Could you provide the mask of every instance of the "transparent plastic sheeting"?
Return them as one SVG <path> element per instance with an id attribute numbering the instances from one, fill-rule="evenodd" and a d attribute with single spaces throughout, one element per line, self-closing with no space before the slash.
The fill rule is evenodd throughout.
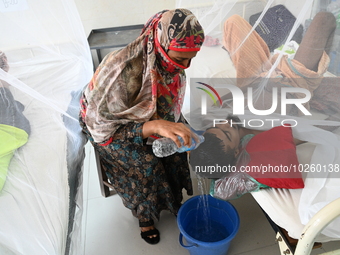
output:
<path id="1" fill-rule="evenodd" d="M 0 254 L 83 254 L 81 242 L 82 188 L 82 168 L 85 142 L 78 123 L 79 99 L 80 92 L 90 79 L 93 73 L 91 56 L 84 30 L 74 2 L 69 0 L 18 0 L 18 1 L 0 1 L 0 51 L 7 57 L 9 69 L 0 69 L 0 79 L 2 84 L 8 87 L 10 93 L 2 91 L 0 95 L 1 105 L 7 105 L 0 111 L 12 110 L 23 115 L 29 123 L 30 131 L 27 143 L 15 150 L 7 171 L 6 180 L 0 194 Z M 11 94 L 16 102 L 12 109 L 8 105 Z M 13 123 L 4 123 L 8 126 L 16 126 L 16 115 L 10 115 L 13 119 Z M 2 149 L 10 145 L 2 144 Z"/>
<path id="2" fill-rule="evenodd" d="M 333 17 L 326 20 L 335 24 L 316 30 L 315 36 L 332 29 L 334 36 L 330 41 L 328 54 L 321 56 L 318 63 L 317 70 L 311 73 L 305 65 L 300 66 L 295 61 L 300 48 L 306 49 L 301 42 L 317 16 L 321 12 L 338 10 L 333 5 L 340 4 L 340 1 L 314 1 L 310 0 L 298 1 L 289 0 L 283 1 L 210 0 L 177 0 L 176 6 L 190 9 L 195 14 L 205 30 L 206 38 L 205 44 L 186 70 L 187 80 L 186 95 L 182 111 L 189 124 L 196 130 L 203 131 L 214 125 L 214 120 L 219 119 L 225 120 L 228 114 L 238 115 L 244 127 L 261 130 L 266 130 L 282 124 L 291 124 L 294 138 L 314 144 L 315 148 L 310 155 L 309 166 L 323 167 L 327 171 L 323 175 L 313 172 L 306 172 L 305 188 L 298 190 L 299 195 L 296 202 L 300 222 L 305 225 L 317 211 L 340 196 L 339 166 L 340 162 L 340 106 L 339 102 L 340 84 L 338 76 L 340 69 L 340 54 L 339 50 L 340 28 Z M 237 26 L 229 29 L 230 34 L 226 34 L 224 25 L 235 13 L 250 25 L 250 29 L 236 45 Z M 254 29 L 264 42 L 270 53 L 262 59 L 258 58 L 259 47 L 248 43 L 251 39 Z M 321 232 L 331 238 L 340 238 L 339 217 Z M 253 71 L 253 76 L 241 75 L 253 68 L 251 61 L 238 66 L 237 62 L 251 57 L 262 62 Z M 286 105 L 281 103 L 284 98 L 295 100 L 300 98 L 302 106 L 282 112 Z M 286 14 L 273 18 L 273 8 L 280 14 L 282 5 L 291 15 Z M 285 210 L 279 206 L 266 213 L 275 221 L 275 210 Z M 312 63 L 312 57 L 316 55 L 307 50 L 307 65 Z M 260 112 L 255 110 L 269 110 L 275 100 L 277 104 L 272 112 Z M 316 40 L 312 32 L 313 39 L 307 41 L 327 41 L 328 35 Z M 233 48 L 225 47 L 224 41 L 234 41 Z M 282 227 L 289 231 L 293 227 L 288 224 Z M 301 95 L 296 94 L 300 88 L 304 88 Z M 309 50 L 317 50 L 318 47 L 309 46 Z M 276 36 L 267 39 L 268 33 Z M 308 99 L 308 90 L 312 96 Z M 274 93 L 278 97 L 272 100 Z M 267 201 L 258 201 L 260 205 Z M 252 103 L 246 100 L 251 97 Z M 340 13 L 332 13 L 335 17 Z M 270 22 L 265 20 L 269 17 Z M 247 90 L 251 87 L 252 91 Z"/>

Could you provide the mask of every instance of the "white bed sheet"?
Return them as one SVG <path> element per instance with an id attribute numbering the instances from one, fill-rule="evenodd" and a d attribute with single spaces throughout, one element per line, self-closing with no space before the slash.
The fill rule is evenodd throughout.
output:
<path id="1" fill-rule="evenodd" d="M 299 239 L 305 225 L 301 221 L 299 212 L 301 195 L 302 195 L 303 189 L 265 189 L 260 191 L 251 193 L 253 197 L 274 223 L 283 228 L 287 231 L 290 237 L 297 239 Z M 308 143 L 297 146 L 297 154 L 299 163 L 306 164 L 310 164 L 312 155 L 315 148 L 315 144 Z M 316 237 L 316 242 L 326 242 L 335 240 L 339 240 L 339 238 L 328 236 L 324 234 L 321 234 Z M 333 229 L 337 229 L 340 223 L 340 219 L 338 219 L 329 226 Z M 305 182 L 306 188 L 309 188 L 310 182 Z M 328 233 L 327 228 L 324 232 Z M 306 174 L 304 173 L 303 177 L 305 178 Z"/>
<path id="2" fill-rule="evenodd" d="M 31 124 L 31 133 L 27 143 L 16 151 L 10 164 L 7 179 L 3 189 L 0 193 L 0 254 L 12 255 L 23 254 L 45 254 L 54 255 L 65 254 L 70 244 L 68 238 L 69 220 L 79 226 L 82 211 L 80 207 L 82 202 L 81 192 L 77 197 L 70 197 L 70 186 L 78 184 L 69 182 L 69 176 L 77 169 L 69 169 L 80 155 L 74 155 L 83 145 L 77 115 L 67 120 L 69 126 L 65 128 L 65 116 L 72 98 L 72 92 L 81 90 L 90 78 L 92 70 L 91 62 L 71 54 L 65 54 L 65 59 L 49 57 L 48 62 L 43 61 L 39 63 L 40 55 L 33 49 L 21 49 L 6 52 L 11 68 L 9 74 L 3 73 L 1 78 L 11 84 L 10 89 L 15 99 L 25 106 L 24 114 Z M 79 247 L 71 247 L 77 251 L 70 254 L 80 254 L 81 243 L 80 229 L 73 229 L 71 242 Z M 78 212 L 70 218 L 70 198 L 73 202 L 77 199 Z M 37 62 L 33 65 L 27 65 L 30 59 Z M 69 153 L 73 152 L 71 162 L 68 162 Z M 65 46 L 59 48 L 61 52 L 69 47 Z M 23 93 L 26 88 L 32 94 Z M 79 111 L 79 100 L 75 104 Z M 81 190 L 81 180 L 77 188 Z M 69 137 L 73 143 L 70 148 Z M 14 86 L 22 85 L 19 90 Z M 30 86 L 25 88 L 26 84 Z"/>
<path id="3" fill-rule="evenodd" d="M 32 105 L 26 108 L 25 113 L 32 124 L 32 133 L 27 144 L 20 148 L 16 153 L 10 165 L 7 180 L 3 190 L 0 195 L 0 222 L 1 228 L 0 237 L 0 254 L 64 254 L 66 246 L 67 237 L 69 206 L 69 192 L 67 164 L 66 159 L 67 154 L 66 145 L 67 140 L 65 130 L 57 127 L 54 118 L 61 118 L 52 111 L 39 111 L 40 107 L 36 105 Z M 42 127 L 34 126 L 34 119 L 39 120 L 46 120 L 46 124 Z"/>

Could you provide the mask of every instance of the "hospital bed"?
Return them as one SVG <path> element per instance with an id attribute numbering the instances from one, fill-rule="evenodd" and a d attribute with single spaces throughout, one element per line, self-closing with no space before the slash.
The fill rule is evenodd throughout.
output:
<path id="1" fill-rule="evenodd" d="M 305 188 L 293 190 L 272 188 L 251 193 L 277 231 L 281 254 L 310 254 L 314 242 L 325 242 L 340 240 L 340 234 L 337 230 L 340 225 L 340 181 L 338 177 L 313 178 L 305 173 Z M 191 8 L 202 22 L 207 35 L 212 37 L 214 44 L 203 46 L 201 50 L 193 60 L 190 68 L 186 71 L 188 84 L 182 113 L 195 130 L 202 130 L 209 125 L 209 116 L 206 121 L 198 120 L 193 112 L 202 110 L 201 100 L 204 93 L 196 88 L 200 85 L 196 82 L 200 80 L 213 84 L 223 98 L 224 91 L 229 94 L 229 90 L 223 90 L 221 84 L 235 84 L 236 72 L 228 53 L 221 46 L 221 29 L 224 20 L 233 14 L 237 14 L 248 20 L 250 16 L 258 12 L 267 9 L 276 4 L 282 4 L 296 12 L 296 17 L 304 26 L 320 6 L 320 1 L 305 1 L 300 3 L 300 7 L 296 7 L 289 1 L 224 1 L 229 3 L 225 5 L 218 1 L 212 1 L 196 4 L 191 1 L 177 1 L 178 6 Z M 335 165 L 339 165 L 339 145 L 327 152 L 325 146 L 314 141 L 297 146 L 297 154 L 300 164 L 312 164 L 316 162 L 325 162 Z M 334 113 L 331 120 L 336 120 L 330 136 L 334 139 L 340 141 L 339 113 Z M 312 114 L 315 122 L 329 120 L 329 114 L 312 110 Z M 282 232 L 283 228 L 291 238 L 298 240 L 296 247 L 292 247 Z M 209 96 L 205 95 L 210 105 L 214 105 L 214 101 L 209 99 Z M 326 76 L 334 77 L 333 73 L 327 73 Z M 298 137 L 304 131 L 296 131 Z M 306 120 L 306 126 L 313 122 Z M 224 110 L 224 117 L 228 114 Z M 222 13 L 227 13 L 221 18 Z M 225 8 L 222 12 L 218 10 Z M 332 158 L 328 156 L 333 153 Z"/>
<path id="2" fill-rule="evenodd" d="M 281 251 L 286 251 L 290 249 L 291 254 L 309 254 L 309 248 L 312 247 L 314 242 L 326 242 L 340 239 L 340 235 L 335 238 L 320 234 L 321 231 L 320 226 L 327 226 L 333 220 L 335 216 L 340 216 L 340 200 L 338 199 L 318 212 L 314 218 L 310 217 L 310 221 L 303 224 L 300 219 L 299 210 L 300 205 L 299 201 L 303 190 L 269 189 L 251 193 L 265 213 L 273 223 L 288 231 L 290 237 L 300 240 L 297 247 L 303 246 L 307 253 L 301 253 L 301 248 L 296 248 L 296 253 L 294 253 L 295 247 L 283 242 L 279 242 Z M 229 78 L 221 78 L 231 73 L 236 73 L 225 51 L 219 47 L 203 47 L 202 52 L 200 52 L 192 63 L 191 70 L 187 70 L 187 78 L 192 81 L 203 80 L 196 77 L 202 77 L 202 75 L 217 77 L 227 83 L 235 79 Z M 307 143 L 302 145 L 297 146 L 297 155 L 300 163 L 304 165 L 310 164 L 313 153 L 315 149 L 315 144 L 311 143 Z M 191 114 L 193 103 L 187 97 L 184 105 L 183 112 L 190 124 L 193 124 L 194 129 L 200 130 L 200 126 L 195 126 L 196 120 Z M 189 91 L 195 89 L 196 85 L 190 86 L 187 92 L 189 96 L 195 97 L 196 91 Z M 277 240 L 284 240 L 279 228 L 275 227 L 278 235 Z M 311 113 L 321 119 L 327 118 L 326 114 L 315 113 Z M 340 133 L 339 127 L 334 133 L 339 137 Z M 335 226 L 339 226 L 339 218 L 334 222 Z M 308 187 L 307 185 L 306 190 L 313 188 L 313 182 Z M 308 243 L 300 244 L 301 241 L 308 239 Z M 226 58 L 216 58 L 212 56 L 222 56 Z M 315 228 L 309 226 L 314 224 L 318 226 Z M 313 238 L 307 237 L 308 232 Z M 340 194 L 340 190 L 338 190 L 336 194 Z M 326 216 L 331 212 L 332 216 Z M 306 192 L 303 196 L 308 196 Z M 340 179 L 333 179 L 335 181 Z M 321 178 L 319 181 L 322 182 Z"/>
<path id="3" fill-rule="evenodd" d="M 6 54 L 10 68 L 8 73 L 0 69 L 0 79 L 8 83 L 15 100 L 23 104 L 25 108 L 23 113 L 30 123 L 31 133 L 26 144 L 16 151 L 9 166 L 5 184 L 0 193 L 0 254 L 12 255 L 23 254 L 82 254 L 81 228 L 82 204 L 82 175 L 85 140 L 78 123 L 79 99 L 82 89 L 90 79 L 93 72 L 91 56 L 84 31 L 76 7 L 72 1 L 7 1 L 0 11 L 1 37 L 0 48 Z"/>

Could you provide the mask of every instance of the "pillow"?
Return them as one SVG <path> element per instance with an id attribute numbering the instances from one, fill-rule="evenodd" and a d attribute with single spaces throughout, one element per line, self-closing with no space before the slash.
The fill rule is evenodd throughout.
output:
<path id="1" fill-rule="evenodd" d="M 250 161 L 247 166 L 248 170 L 252 169 L 252 171 L 248 171 L 247 173 L 259 182 L 270 187 L 276 188 L 295 189 L 299 189 L 304 187 L 304 183 L 302 178 L 302 174 L 298 171 L 299 164 L 296 152 L 296 145 L 295 145 L 291 127 L 278 126 L 254 136 L 248 143 L 245 149 L 250 157 Z"/>

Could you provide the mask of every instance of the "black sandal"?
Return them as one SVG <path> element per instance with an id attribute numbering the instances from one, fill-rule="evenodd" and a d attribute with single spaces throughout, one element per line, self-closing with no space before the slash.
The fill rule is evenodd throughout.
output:
<path id="1" fill-rule="evenodd" d="M 154 229 L 143 232 L 141 232 L 141 238 L 145 240 L 147 243 L 152 244 L 157 244 L 160 240 L 160 234 L 159 232 L 156 228 Z M 149 236 L 154 236 L 152 235 L 158 235 L 155 237 L 151 237 Z"/>

